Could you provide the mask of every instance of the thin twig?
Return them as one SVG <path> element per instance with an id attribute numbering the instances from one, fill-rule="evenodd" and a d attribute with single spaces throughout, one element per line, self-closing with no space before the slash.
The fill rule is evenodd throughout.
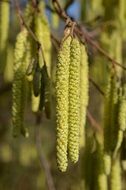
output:
<path id="1" fill-rule="evenodd" d="M 126 69 L 126 67 L 125 67 L 119 63 L 111 57 L 110 57 L 106 51 L 98 45 L 99 44 L 93 41 L 93 40 L 88 33 L 84 28 L 84 26 L 82 30 L 84 32 L 81 33 L 85 40 L 88 42 L 94 47 L 103 55 L 110 61 L 111 61 L 112 64 L 115 64 L 120 67 L 124 69 L 125 71 Z"/>
<path id="2" fill-rule="evenodd" d="M 23 17 L 21 10 L 17 1 L 18 0 L 14 0 L 16 8 L 18 15 L 21 25 L 25 27 L 33 39 L 36 43 L 37 45 L 38 51 L 38 53 L 40 49 L 43 59 L 44 65 L 46 65 L 46 63 L 43 49 L 41 44 L 37 38 L 36 36 L 31 29 L 26 23 Z"/>
<path id="3" fill-rule="evenodd" d="M 56 49 L 57 50 L 58 50 L 60 46 L 60 42 L 58 38 L 56 37 L 51 33 L 51 38 L 54 45 Z"/>
<path id="4" fill-rule="evenodd" d="M 122 68 L 122 69 L 126 70 L 126 67 L 125 67 L 119 63 L 111 57 L 109 56 L 107 52 L 103 51 L 105 50 L 103 49 L 96 43 L 94 41 L 90 36 L 89 34 L 84 27 L 83 25 L 83 27 L 81 26 L 77 23 L 76 27 L 77 26 L 76 28 L 75 26 L 75 32 L 81 35 L 81 37 L 84 37 L 82 38 L 88 42 L 86 43 L 89 43 L 94 47 L 103 55 L 111 62 L 113 66 L 116 65 Z M 71 19 L 61 7 L 59 1 L 57 0 L 52 0 L 54 8 L 55 8 L 55 10 L 60 17 L 62 19 L 66 22 L 68 19 L 69 21 L 70 22 L 74 22 Z"/>
<path id="5" fill-rule="evenodd" d="M 70 20 L 72 21 L 63 9 L 62 9 L 58 0 L 52 0 L 53 5 L 56 12 L 60 17 L 61 18 L 65 21 L 69 19 Z"/>
<path id="6" fill-rule="evenodd" d="M 95 87 L 101 94 L 102 95 L 104 96 L 104 93 L 96 83 L 90 76 L 89 79 L 89 80 Z"/>
<path id="7" fill-rule="evenodd" d="M 89 122 L 90 122 L 92 127 L 96 130 L 100 132 L 102 132 L 102 128 L 101 127 L 97 122 L 90 112 L 91 111 L 87 110 L 87 115 Z"/>
<path id="8" fill-rule="evenodd" d="M 42 169 L 44 169 L 47 183 L 48 187 L 49 190 L 56 190 L 55 186 L 54 185 L 53 177 L 52 177 L 49 164 L 44 154 L 42 147 L 40 131 L 40 124 L 37 124 L 35 128 L 35 134 L 36 146 L 40 162 Z"/>

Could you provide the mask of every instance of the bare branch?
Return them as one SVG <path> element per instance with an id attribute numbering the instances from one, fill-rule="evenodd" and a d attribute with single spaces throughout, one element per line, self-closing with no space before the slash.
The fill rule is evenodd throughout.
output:
<path id="1" fill-rule="evenodd" d="M 87 32 L 86 29 L 85 30 L 84 26 L 81 26 L 77 23 L 77 24 L 75 28 L 74 32 L 78 34 L 85 40 L 98 50 L 101 54 L 107 58 L 113 66 L 114 68 L 116 64 L 118 66 L 120 67 L 125 70 L 126 70 L 126 67 L 125 67 L 119 63 L 111 57 L 109 56 L 107 52 L 103 51 L 105 50 L 103 49 L 96 43 L 94 41 L 89 34 L 88 30 Z M 59 1 L 57 0 L 52 0 L 53 4 L 54 7 L 56 12 L 60 17 L 60 18 L 64 20 L 65 22 L 69 20 L 69 22 L 74 22 L 71 19 L 61 7 Z"/>
<path id="2" fill-rule="evenodd" d="M 42 169 L 44 169 L 47 183 L 48 187 L 49 190 L 56 190 L 55 186 L 54 185 L 53 177 L 52 177 L 49 164 L 44 154 L 42 147 L 40 131 L 40 124 L 37 124 L 35 128 L 35 134 L 36 146 L 40 162 Z"/>
<path id="3" fill-rule="evenodd" d="M 31 29 L 26 23 L 24 19 L 20 8 L 17 0 L 14 0 L 16 8 L 18 14 L 19 20 L 23 28 L 23 25 L 27 30 L 33 39 L 36 43 L 37 45 L 38 51 L 39 53 L 39 49 L 41 51 L 44 63 L 45 66 L 46 64 L 44 53 L 42 46 L 36 36 Z"/>
<path id="4" fill-rule="evenodd" d="M 87 115 L 88 119 L 91 124 L 92 127 L 99 132 L 102 132 L 102 130 L 101 126 L 100 126 L 92 115 L 88 109 L 87 111 Z"/>
<path id="5" fill-rule="evenodd" d="M 101 94 L 102 95 L 104 96 L 104 93 L 100 88 L 90 76 L 89 79 L 90 81 Z"/>

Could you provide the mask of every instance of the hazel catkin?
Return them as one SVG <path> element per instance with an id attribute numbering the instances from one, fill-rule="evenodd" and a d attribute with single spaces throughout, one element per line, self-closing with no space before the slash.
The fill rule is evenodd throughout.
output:
<path id="1" fill-rule="evenodd" d="M 63 41 L 61 47 L 59 51 L 57 64 L 56 67 L 56 119 L 57 137 L 57 147 L 56 145 L 57 151 L 57 161 L 58 167 L 62 172 L 66 171 L 67 165 L 68 164 L 67 153 L 68 134 L 68 98 L 69 92 L 68 94 L 69 80 L 69 73 L 70 55 L 70 49 L 71 37 L 69 36 Z"/>
<path id="2" fill-rule="evenodd" d="M 108 85 L 106 93 L 105 100 L 104 121 L 104 146 L 105 152 L 109 153 L 114 151 L 115 148 L 117 143 L 118 133 L 118 116 L 117 118 L 118 112 L 118 84 L 117 77 L 112 74 L 108 82 Z"/>
<path id="3" fill-rule="evenodd" d="M 88 103 L 88 92 L 89 88 L 88 79 L 88 58 L 85 46 L 82 43 L 81 45 L 81 55 L 80 72 L 80 147 L 83 147 L 85 143 L 85 129 L 86 115 L 86 111 Z"/>
<path id="4" fill-rule="evenodd" d="M 123 92 L 121 93 L 123 93 L 120 99 L 119 112 L 118 121 L 119 119 L 119 129 L 123 131 L 125 131 L 126 129 L 126 85 L 124 85 L 123 88 Z"/>
<path id="5" fill-rule="evenodd" d="M 34 22 L 34 26 L 35 34 L 37 38 L 41 45 L 42 50 L 43 48 L 44 56 L 45 60 L 48 74 L 49 78 L 51 75 L 51 48 L 50 31 L 48 21 L 45 14 L 44 13 L 44 4 L 45 3 L 41 2 L 38 5 L 38 9 L 40 10 L 35 13 Z M 40 56 L 39 60 L 40 58 L 39 65 L 40 63 L 40 67 L 41 69 L 44 64 L 43 59 L 40 54 Z"/>
<path id="6" fill-rule="evenodd" d="M 8 35 L 9 23 L 9 14 L 10 6 L 9 2 L 2 0 L 0 3 L 0 52 L 1 52 L 6 48 Z"/>
<path id="7" fill-rule="evenodd" d="M 80 44 L 78 40 L 79 39 L 73 38 L 71 42 L 70 53 L 70 57 L 69 76 L 69 133 L 68 140 L 69 156 L 72 162 L 76 163 L 78 161 L 79 153 L 79 143 L 80 125 L 80 55 L 81 53 L 80 48 Z"/>
<path id="8" fill-rule="evenodd" d="M 121 173 L 121 168 L 119 156 L 114 160 L 113 159 L 111 169 L 110 178 L 110 189 L 113 190 L 121 190 L 122 188 Z"/>
<path id="9" fill-rule="evenodd" d="M 20 134 L 21 133 L 23 133 L 23 135 L 28 136 L 27 130 L 25 129 L 23 125 L 24 109 L 25 105 L 26 93 L 27 84 L 25 78 L 26 69 L 30 60 L 31 55 L 28 53 L 30 50 L 28 46 L 27 35 L 28 34 L 26 29 L 24 29 L 18 34 L 15 48 L 14 59 L 14 76 L 12 90 L 12 97 L 13 101 L 12 106 L 12 117 L 13 131 L 13 135 L 16 136 Z M 27 46 L 25 45 L 27 44 Z"/>

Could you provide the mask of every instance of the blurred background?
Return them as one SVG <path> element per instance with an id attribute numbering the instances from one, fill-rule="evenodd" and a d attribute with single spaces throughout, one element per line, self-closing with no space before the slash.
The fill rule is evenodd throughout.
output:
<path id="1" fill-rule="evenodd" d="M 48 189 L 49 183 L 53 190 L 81 190 L 94 189 L 94 183 L 95 174 L 91 174 L 95 170 L 93 165 L 95 165 L 93 161 L 88 170 L 85 170 L 85 157 L 84 159 L 85 152 L 83 148 L 81 149 L 79 162 L 74 165 L 69 165 L 67 172 L 63 173 L 59 172 L 56 165 L 55 146 L 56 131 L 55 130 L 55 120 L 50 120 L 43 116 L 41 123 L 41 125 L 37 126 L 35 114 L 31 110 L 30 106 L 28 105 L 25 111 L 25 124 L 29 131 L 29 137 L 25 138 L 22 136 L 15 138 L 12 136 L 11 115 L 12 95 L 11 91 L 13 76 L 13 60 L 16 37 L 20 29 L 20 25 L 15 6 L 14 1 L 10 0 L 10 11 L 9 30 L 8 45 L 6 54 L 0 56 L 0 190 L 44 190 Z M 76 20 L 83 25 L 85 30 L 88 31 L 93 40 L 99 45 L 111 56 L 117 61 L 125 65 L 126 53 L 125 55 L 126 45 L 126 9 L 126 2 L 121 0 L 63 0 L 65 1 L 60 1 L 61 5 L 72 19 Z M 90 155 L 95 161 L 95 149 L 94 136 L 100 135 L 102 130 L 103 110 L 103 95 L 97 88 L 99 87 L 102 92 L 105 93 L 108 75 L 108 71 L 111 66 L 111 64 L 105 56 L 101 55 L 97 49 L 88 43 L 87 46 L 90 70 L 89 74 L 91 79 L 90 84 L 88 114 L 86 126 L 86 130 L 88 131 L 90 141 L 89 148 Z M 63 30 L 65 25 L 63 21 L 54 13 L 49 9 L 53 7 L 50 0 L 45 0 L 45 13 L 47 16 L 52 34 L 59 40 L 60 40 L 63 34 Z M 52 49 L 52 61 L 55 66 L 57 51 L 55 46 L 52 42 L 53 51 Z M 90 188 L 84 188 L 84 182 L 85 172 L 87 172 L 89 183 Z M 18 0 L 22 13 L 28 1 L 24 0 Z M 125 173 L 124 171 L 123 178 L 125 179 Z M 124 188 L 125 186 L 125 180 L 124 180 Z"/>

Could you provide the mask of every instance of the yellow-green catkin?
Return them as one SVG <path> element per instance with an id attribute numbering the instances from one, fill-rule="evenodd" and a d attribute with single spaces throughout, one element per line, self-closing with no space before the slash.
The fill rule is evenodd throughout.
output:
<path id="1" fill-rule="evenodd" d="M 29 48 L 26 48 L 28 45 L 27 37 L 28 33 L 26 29 L 24 28 L 18 35 L 17 37 L 15 49 L 14 58 L 14 77 L 12 91 L 12 97 L 13 101 L 12 106 L 12 117 L 13 131 L 13 135 L 16 136 L 20 134 L 21 132 L 24 136 L 28 136 L 27 130 L 25 129 L 23 125 L 24 111 L 25 106 L 26 90 L 26 82 L 25 78 L 26 68 L 27 68 L 30 57 L 27 53 L 29 51 L 30 45 Z"/>
<path id="2" fill-rule="evenodd" d="M 10 5 L 9 1 L 2 0 L 0 3 L 0 50 L 1 54 L 3 52 L 7 45 L 8 34 L 9 28 L 9 21 L 10 15 L 9 17 L 10 9 Z"/>
<path id="3" fill-rule="evenodd" d="M 121 169 L 120 160 L 118 156 L 116 159 L 112 161 L 112 164 L 110 176 L 110 189 L 113 190 L 122 190 L 122 186 L 121 173 Z"/>
<path id="4" fill-rule="evenodd" d="M 114 58 L 115 60 L 121 64 L 122 64 L 122 38 L 121 34 L 120 29 L 116 28 L 115 32 L 114 30 L 113 32 L 109 37 L 109 52 L 110 56 Z M 116 68 L 116 75 L 120 78 L 122 74 L 122 70 L 123 71 L 121 67 L 120 69 L 117 65 Z"/>
<path id="5" fill-rule="evenodd" d="M 73 38 L 71 42 L 70 54 L 70 58 L 69 77 L 69 130 L 68 145 L 68 149 L 70 160 L 75 163 L 78 161 L 79 155 L 79 147 L 80 123 L 80 58 L 81 52 L 80 47 L 80 43 L 77 38 Z"/>
<path id="6" fill-rule="evenodd" d="M 123 140 L 124 132 L 126 129 L 126 87 L 125 85 L 122 87 L 120 87 L 119 103 L 119 105 L 118 110 L 119 108 L 118 115 L 118 124 L 119 126 L 118 129 L 119 127 L 118 131 L 117 142 L 114 153 L 115 155 L 121 146 Z"/>
<path id="7" fill-rule="evenodd" d="M 110 174 L 111 168 L 111 156 L 108 154 L 104 154 L 104 166 L 105 174 L 108 175 Z"/>
<path id="8" fill-rule="evenodd" d="M 88 93 L 89 88 L 88 79 L 88 58 L 85 46 L 82 43 L 81 46 L 81 56 L 80 73 L 80 147 L 84 147 L 85 141 L 85 129 L 86 115 L 86 111 L 88 103 L 89 96 Z"/>
<path id="9" fill-rule="evenodd" d="M 101 190 L 105 190 L 109 189 L 107 187 L 107 177 L 105 173 L 104 166 L 103 152 L 103 148 L 101 144 L 99 143 L 97 143 L 96 158 L 96 167 L 95 165 L 96 169 L 96 177 L 97 175 L 96 182 L 96 189 Z"/>
<path id="10" fill-rule="evenodd" d="M 104 146 L 105 152 L 109 153 L 114 151 L 115 148 L 117 143 L 118 129 L 118 96 L 118 83 L 117 78 L 113 73 L 108 82 L 108 86 L 106 91 L 105 100 L 104 118 Z"/>
<path id="11" fill-rule="evenodd" d="M 7 48 L 7 55 L 6 64 L 4 72 L 4 78 L 5 82 L 9 83 L 13 81 L 13 68 L 14 54 L 14 50 L 13 46 L 9 44 Z"/>
<path id="12" fill-rule="evenodd" d="M 29 28 L 32 24 L 33 18 L 33 9 L 34 11 L 33 6 L 31 1 L 29 1 L 26 6 L 24 14 L 24 19 L 28 27 L 29 25 Z"/>
<path id="13" fill-rule="evenodd" d="M 119 113 L 118 119 L 119 121 L 119 129 L 123 131 L 125 131 L 126 129 L 126 85 L 125 85 L 122 87 L 123 89 L 122 88 L 123 92 L 121 93 L 123 93 L 121 97 L 120 98 Z"/>
<path id="14" fill-rule="evenodd" d="M 40 95 L 39 95 L 36 97 L 33 92 L 33 89 L 32 91 L 31 102 L 32 110 L 35 114 L 39 109 L 40 99 Z"/>
<path id="15" fill-rule="evenodd" d="M 46 67 L 43 67 L 43 73 L 42 71 L 43 78 L 42 79 L 44 83 L 43 84 L 43 88 L 40 89 L 42 90 L 41 94 L 44 90 L 44 106 L 45 114 L 48 119 L 52 118 L 51 115 L 51 101 L 50 88 L 50 84 L 51 82 L 49 77 L 48 76 Z"/>
<path id="16" fill-rule="evenodd" d="M 51 21 L 52 25 L 52 26 L 54 29 L 58 29 L 60 22 L 59 16 L 55 13 L 53 13 L 51 19 L 52 23 Z"/>
<path id="17" fill-rule="evenodd" d="M 35 34 L 37 38 L 40 43 L 44 53 L 44 56 L 46 64 L 47 70 L 49 77 L 51 76 L 51 45 L 50 34 L 50 30 L 47 18 L 46 19 L 45 10 L 44 3 L 41 1 L 38 6 L 38 10 L 39 9 L 35 14 L 34 23 L 35 27 L 34 25 Z M 44 64 L 42 59 L 40 55 L 40 62 L 39 60 L 40 68 L 42 68 L 43 64 Z"/>
<path id="18" fill-rule="evenodd" d="M 71 37 L 69 36 L 63 41 L 61 47 L 59 51 L 57 64 L 56 67 L 56 121 L 57 139 L 57 147 L 56 145 L 57 151 L 57 163 L 58 167 L 62 172 L 66 171 L 68 163 L 67 153 L 68 135 L 68 105 L 69 103 L 68 98 L 69 94 L 68 90 L 69 86 L 69 74 L 70 56 L 70 49 Z"/>

